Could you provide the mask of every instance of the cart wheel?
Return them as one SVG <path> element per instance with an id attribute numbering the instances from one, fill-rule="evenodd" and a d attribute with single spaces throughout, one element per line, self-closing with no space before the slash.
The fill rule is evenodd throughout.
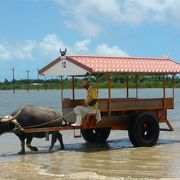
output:
<path id="1" fill-rule="evenodd" d="M 157 120 L 151 114 L 147 113 L 141 113 L 137 118 L 132 121 L 129 122 L 128 131 L 129 138 L 131 142 L 135 147 L 139 147 L 141 146 L 146 147 L 150 147 L 156 144 L 159 137 L 159 124 Z"/>
<path id="2" fill-rule="evenodd" d="M 109 128 L 98 128 L 96 129 L 81 129 L 81 133 L 85 141 L 90 142 L 105 142 L 109 136 L 111 129 Z"/>

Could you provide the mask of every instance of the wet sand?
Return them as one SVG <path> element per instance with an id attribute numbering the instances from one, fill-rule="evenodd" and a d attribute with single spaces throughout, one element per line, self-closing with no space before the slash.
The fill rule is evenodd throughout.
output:
<path id="1" fill-rule="evenodd" d="M 109 138 L 110 140 L 103 144 L 91 144 L 84 142 L 83 138 L 77 139 L 73 139 L 73 132 L 67 131 L 62 132 L 64 138 L 65 150 L 61 151 L 57 151 L 60 145 L 56 144 L 55 149 L 52 153 L 48 153 L 49 142 L 47 142 L 43 139 L 39 140 L 35 139 L 33 144 L 39 148 L 39 152 L 32 152 L 27 149 L 26 155 L 17 155 L 17 152 L 20 147 L 18 139 L 15 146 L 15 137 L 11 138 L 7 137 L 9 142 L 8 149 L 6 144 L 6 151 L 0 151 L 0 175 L 1 179 L 79 179 L 152 179 L 175 178 L 180 178 L 180 139 L 179 141 L 180 133 L 180 129 L 177 129 L 172 132 L 161 132 L 159 141 L 156 146 L 144 148 L 142 147 L 138 148 L 134 148 L 129 141 L 126 131 L 113 131 Z M 6 136 L 13 136 L 13 134 L 9 134 Z"/>

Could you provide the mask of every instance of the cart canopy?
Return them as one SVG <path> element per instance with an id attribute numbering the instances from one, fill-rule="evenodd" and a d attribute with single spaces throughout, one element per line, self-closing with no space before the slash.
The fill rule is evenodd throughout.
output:
<path id="1" fill-rule="evenodd" d="M 122 57 L 102 56 L 67 56 L 63 57 L 59 57 L 47 65 L 38 72 L 41 74 L 47 76 L 73 76 L 84 75 L 88 73 L 93 74 L 119 73 L 122 74 L 171 74 L 175 75 L 180 73 L 180 64 L 175 62 L 171 60 L 167 57 L 163 58 L 158 58 L 136 57 Z"/>

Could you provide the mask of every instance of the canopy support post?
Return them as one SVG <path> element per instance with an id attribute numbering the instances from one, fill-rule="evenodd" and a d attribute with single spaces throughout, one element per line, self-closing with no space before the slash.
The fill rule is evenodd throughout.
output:
<path id="1" fill-rule="evenodd" d="M 98 99 L 99 97 L 99 78 L 97 76 L 96 80 L 96 84 Z"/>
<path id="2" fill-rule="evenodd" d="M 138 75 L 136 75 L 136 98 L 138 98 Z"/>
<path id="3" fill-rule="evenodd" d="M 63 112 L 63 107 L 64 109 L 63 104 L 63 88 L 64 90 L 63 83 L 63 77 L 61 75 L 61 87 L 60 85 L 61 91 L 61 106 L 62 104 L 61 108 L 62 106 L 61 112 Z"/>
<path id="4" fill-rule="evenodd" d="M 108 116 L 111 116 L 111 76 L 109 73 L 108 82 Z"/>
<path id="5" fill-rule="evenodd" d="M 165 100 L 166 97 L 166 77 L 167 76 L 163 75 L 163 108 L 165 111 L 166 99 Z"/>
<path id="6" fill-rule="evenodd" d="M 172 82 L 173 94 L 173 98 L 174 100 L 175 92 L 175 75 L 173 75 L 172 78 Z"/>
<path id="7" fill-rule="evenodd" d="M 74 87 L 75 79 L 73 75 L 72 78 L 72 98 L 74 102 L 75 96 L 75 91 Z"/>
<path id="8" fill-rule="evenodd" d="M 129 98 L 129 80 L 127 75 L 126 77 L 126 90 L 127 98 Z"/>

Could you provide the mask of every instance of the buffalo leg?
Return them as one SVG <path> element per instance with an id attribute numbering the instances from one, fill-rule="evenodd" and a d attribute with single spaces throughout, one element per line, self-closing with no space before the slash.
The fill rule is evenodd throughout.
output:
<path id="1" fill-rule="evenodd" d="M 61 147 L 59 148 L 64 150 L 64 145 L 62 137 L 62 134 L 59 132 L 57 132 L 57 138 L 61 146 Z"/>
<path id="2" fill-rule="evenodd" d="M 53 151 L 52 150 L 55 144 L 57 139 L 57 135 L 56 132 L 53 132 L 52 135 L 51 145 L 49 149 L 49 151 Z"/>
<path id="3" fill-rule="evenodd" d="M 21 151 L 18 152 L 18 154 L 25 154 L 25 139 L 20 139 L 21 141 Z"/>
<path id="4" fill-rule="evenodd" d="M 31 145 L 31 144 L 33 137 L 34 136 L 29 136 L 26 141 L 26 146 L 32 151 L 38 151 L 38 148 L 34 146 Z"/>

